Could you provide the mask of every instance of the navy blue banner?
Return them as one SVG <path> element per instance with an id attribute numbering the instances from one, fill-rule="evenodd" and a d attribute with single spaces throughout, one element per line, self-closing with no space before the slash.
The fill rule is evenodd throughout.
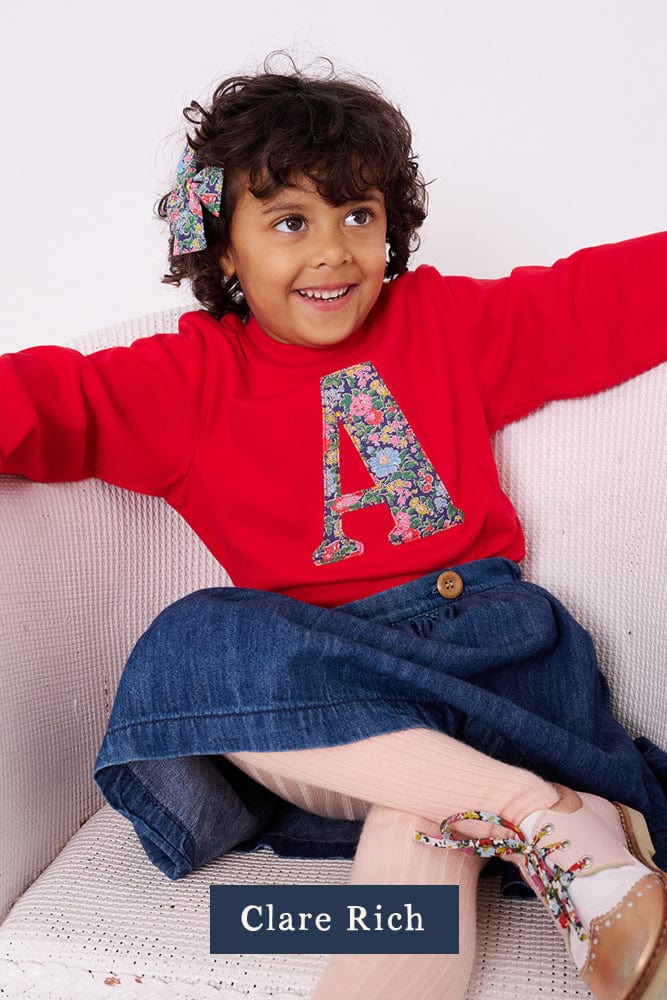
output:
<path id="1" fill-rule="evenodd" d="M 212 885 L 210 889 L 210 952 L 216 954 L 320 954 L 456 954 L 459 948 L 458 885 L 249 885 Z"/>

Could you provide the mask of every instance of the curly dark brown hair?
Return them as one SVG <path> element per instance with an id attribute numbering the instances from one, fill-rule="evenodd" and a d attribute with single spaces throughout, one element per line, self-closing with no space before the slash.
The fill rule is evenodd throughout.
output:
<path id="1" fill-rule="evenodd" d="M 239 179 L 247 180 L 251 192 L 260 199 L 272 195 L 279 186 L 293 185 L 305 177 L 312 181 L 320 195 L 335 205 L 363 198 L 371 186 L 382 190 L 386 202 L 388 257 L 385 278 L 392 279 L 406 271 L 409 257 L 420 243 L 416 232 L 426 217 L 426 187 L 413 152 L 410 126 L 399 109 L 387 101 L 373 82 L 364 78 L 340 79 L 329 61 L 327 76 L 307 76 L 290 61 L 294 71 L 286 75 L 271 71 L 271 56 L 264 62 L 264 71 L 254 76 L 232 76 L 219 84 L 207 109 L 194 100 L 182 114 L 195 127 L 193 136 L 187 136 L 199 169 L 207 165 L 223 166 L 225 173 L 222 208 L 219 218 L 204 210 L 205 250 L 175 256 L 170 240 L 169 272 L 162 281 L 177 285 L 185 278 L 190 281 L 194 296 L 216 319 L 232 311 L 247 320 L 250 312 L 236 276 L 226 277 L 220 268 L 220 257 L 229 247 L 230 222 L 241 187 Z M 158 203 L 157 211 L 160 218 L 167 218 L 167 194 Z"/>

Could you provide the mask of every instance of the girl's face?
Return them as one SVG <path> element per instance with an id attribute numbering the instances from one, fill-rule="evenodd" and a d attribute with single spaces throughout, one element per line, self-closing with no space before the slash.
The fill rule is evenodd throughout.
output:
<path id="1" fill-rule="evenodd" d="M 321 349 L 342 342 L 361 325 L 375 303 L 382 288 L 386 263 L 385 248 L 387 220 L 383 193 L 371 188 L 361 200 L 334 206 L 321 197 L 312 183 L 305 178 L 298 186 L 280 188 L 267 199 L 258 199 L 245 187 L 237 201 L 230 227 L 231 245 L 220 261 L 223 272 L 229 276 L 236 273 L 251 312 L 264 332 L 277 342 Z"/>

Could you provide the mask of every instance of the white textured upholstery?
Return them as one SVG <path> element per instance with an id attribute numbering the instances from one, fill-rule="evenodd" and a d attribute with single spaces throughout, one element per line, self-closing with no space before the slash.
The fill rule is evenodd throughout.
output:
<path id="1" fill-rule="evenodd" d="M 46 486 L 0 476 L 0 917 L 18 900 L 0 929 L 0 998 L 146 997 L 308 997 L 319 966 L 316 957 L 211 957 L 208 952 L 208 884 L 225 881 L 345 881 L 348 863 L 283 861 L 269 852 L 225 858 L 179 883 L 171 883 L 147 862 L 129 824 L 102 804 L 90 776 L 122 666 L 136 638 L 165 604 L 199 587 L 229 583 L 225 573 L 180 518 L 160 501 L 124 492 L 96 481 Z M 602 664 L 610 680 L 617 712 L 633 734 L 642 732 L 667 749 L 666 555 L 667 470 L 666 459 L 667 365 L 619 387 L 588 399 L 553 404 L 499 433 L 495 443 L 503 482 L 523 518 L 528 544 L 525 575 L 552 590 L 593 633 Z M 501 902 L 490 879 L 480 897 L 479 965 L 468 1000 L 586 996 L 567 962 L 562 944 L 537 906 Z M 95 334 L 78 346 L 87 351 L 177 326 L 177 311 L 153 315 Z"/>
<path id="2" fill-rule="evenodd" d="M 0 940 L 0 982 L 18 991 L 7 996 L 88 1000 L 130 998 L 205 1000 L 248 996 L 286 1000 L 309 996 L 325 957 L 309 955 L 211 956 L 208 949 L 210 883 L 345 883 L 351 862 L 278 859 L 270 850 L 247 856 L 230 854 L 184 880 L 169 882 L 148 862 L 130 824 L 106 805 L 80 830 L 55 861 L 19 901 L 4 926 Z M 469 990 L 468 1000 L 516 1000 L 517 975 L 545 993 L 568 996 L 584 995 L 564 948 L 542 908 L 532 903 L 510 903 L 501 899 L 496 878 L 484 880 L 480 897 L 480 952 L 484 957 Z M 26 983 L 34 983 L 36 992 L 24 994 Z M 529 914 L 523 930 L 518 916 Z M 105 980 L 117 981 L 112 992 Z"/>

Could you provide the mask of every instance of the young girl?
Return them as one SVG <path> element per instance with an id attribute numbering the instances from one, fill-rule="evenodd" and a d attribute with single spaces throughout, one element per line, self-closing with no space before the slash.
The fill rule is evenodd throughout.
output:
<path id="1" fill-rule="evenodd" d="M 94 775 L 108 800 L 132 820 L 150 858 L 172 878 L 182 875 L 271 826 L 277 798 L 329 819 L 331 851 L 350 828 L 340 820 L 364 821 L 351 876 L 358 883 L 459 883 L 460 955 L 334 956 L 314 996 L 462 998 L 475 954 L 475 887 L 484 858 L 496 853 L 512 861 L 550 910 L 589 989 L 602 1000 L 656 997 L 665 978 L 666 878 L 653 864 L 649 823 L 661 865 L 667 863 L 667 801 L 657 776 L 612 715 L 589 636 L 549 593 L 520 579 L 524 543 L 517 516 L 499 484 L 490 444 L 491 433 L 553 399 L 581 395 L 618 383 L 667 358 L 667 233 L 585 250 L 548 268 L 519 268 L 500 281 L 442 276 L 430 266 L 406 271 L 425 212 L 425 191 L 403 115 L 366 83 L 267 73 L 222 82 L 207 109 L 194 102 L 184 113 L 194 129 L 160 213 L 170 222 L 170 282 L 188 279 L 204 310 L 184 315 L 177 335 L 159 335 L 85 357 L 63 348 L 35 348 L 0 359 L 0 470 L 44 481 L 97 477 L 132 490 L 162 496 L 183 515 L 228 570 L 238 587 L 200 591 L 166 609 L 137 644 L 123 675 Z M 298 853 L 304 814 L 294 809 L 279 834 Z"/>

